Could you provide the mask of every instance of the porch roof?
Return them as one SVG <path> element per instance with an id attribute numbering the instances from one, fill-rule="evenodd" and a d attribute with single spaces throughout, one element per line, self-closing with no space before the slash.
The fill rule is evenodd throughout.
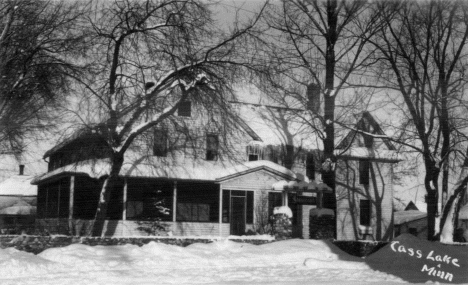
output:
<path id="1" fill-rule="evenodd" d="M 149 157 L 137 163 L 124 163 L 119 176 L 128 177 L 157 178 L 162 178 L 178 180 L 194 180 L 219 182 L 249 173 L 261 170 L 265 170 L 279 176 L 283 179 L 295 180 L 296 176 L 292 171 L 280 165 L 266 160 L 252 161 L 242 163 L 238 163 L 222 161 L 213 161 L 186 159 L 181 159 L 177 160 L 173 159 L 157 157 Z M 31 184 L 37 184 L 54 178 L 61 175 L 72 174 L 80 174 L 87 175 L 93 178 L 99 178 L 109 174 L 110 166 L 109 160 L 105 159 L 98 160 L 90 160 L 68 165 L 36 177 L 32 180 Z"/>

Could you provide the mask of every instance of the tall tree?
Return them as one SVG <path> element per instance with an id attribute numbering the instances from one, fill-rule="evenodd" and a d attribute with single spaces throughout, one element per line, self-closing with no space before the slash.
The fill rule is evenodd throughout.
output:
<path id="1" fill-rule="evenodd" d="M 272 95 L 278 94 L 278 101 L 287 101 L 288 107 L 303 109 L 308 111 L 298 113 L 305 123 L 314 129 L 322 141 L 325 166 L 322 170 L 324 182 L 334 188 L 335 139 L 337 134 L 336 122 L 344 120 L 341 106 L 346 105 L 348 113 L 354 113 L 350 109 L 365 106 L 364 94 L 351 91 L 352 84 L 368 63 L 369 55 L 365 51 L 367 40 L 376 29 L 376 15 L 366 8 L 370 5 L 365 1 L 328 0 L 324 1 L 302 0 L 292 0 L 270 5 L 270 9 L 265 14 L 266 31 L 262 38 L 266 69 L 261 73 L 260 88 Z M 324 198 L 328 201 L 327 206 L 334 207 L 334 194 Z"/>
<path id="2" fill-rule="evenodd" d="M 460 144 L 464 141 L 457 134 L 461 127 L 457 118 L 461 111 L 458 103 L 462 101 L 466 82 L 466 47 L 468 35 L 468 5 L 463 1 L 453 1 L 436 0 L 432 1 L 402 1 L 380 2 L 374 7 L 381 12 L 381 18 L 385 23 L 372 41 L 377 51 L 374 56 L 377 63 L 373 71 L 381 85 L 389 90 L 388 94 L 394 98 L 393 102 L 401 105 L 407 119 L 402 123 L 399 141 L 423 156 L 425 170 L 424 185 L 427 192 L 428 234 L 430 239 L 437 238 L 436 217 L 441 212 L 438 208 L 440 184 L 444 205 L 448 195 L 449 163 L 462 148 Z M 439 226 L 443 227 L 444 218 Z"/>
<path id="3" fill-rule="evenodd" d="M 163 124 L 173 124 L 175 129 L 184 132 L 183 120 L 178 120 L 176 115 L 181 105 L 189 102 L 194 107 L 204 110 L 205 116 L 214 118 L 218 125 L 220 133 L 236 120 L 228 102 L 233 96 L 232 87 L 241 77 L 243 68 L 249 64 L 242 41 L 255 24 L 255 20 L 241 28 L 235 25 L 229 33 L 221 30 L 214 21 L 208 4 L 198 0 L 156 0 L 134 1 L 98 2 L 88 20 L 91 29 L 92 46 L 88 62 L 92 63 L 93 69 L 88 78 L 76 78 L 83 88 L 76 113 L 85 124 L 87 128 L 104 140 L 109 146 L 109 173 L 103 183 L 93 226 L 93 235 L 101 235 L 110 197 L 113 187 L 117 181 L 125 159 L 125 155 L 135 142 L 149 130 Z"/>
<path id="4" fill-rule="evenodd" d="M 23 141 L 25 137 L 38 131 L 43 131 L 50 126 L 51 110 L 58 101 L 67 92 L 69 85 L 68 74 L 78 74 L 79 68 L 69 60 L 70 56 L 78 54 L 82 51 L 82 33 L 76 29 L 78 25 L 77 21 L 84 8 L 81 4 L 67 4 L 62 2 L 48 1 L 0 1 L 0 153 L 20 153 L 24 146 Z"/>

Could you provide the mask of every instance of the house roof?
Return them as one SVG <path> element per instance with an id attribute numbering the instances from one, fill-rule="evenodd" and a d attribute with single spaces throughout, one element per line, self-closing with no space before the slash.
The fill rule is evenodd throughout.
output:
<path id="1" fill-rule="evenodd" d="M 399 225 L 417 220 L 424 219 L 427 215 L 428 214 L 417 210 L 408 210 L 406 211 L 398 211 L 394 213 L 394 223 L 395 225 Z"/>
<path id="2" fill-rule="evenodd" d="M 120 175 L 126 177 L 139 177 L 154 178 L 152 177 L 182 180 L 189 180 L 212 181 L 218 182 L 248 173 L 263 170 L 270 172 L 283 178 L 292 180 L 296 179 L 296 175 L 290 170 L 282 166 L 272 162 L 263 160 L 257 161 L 253 161 L 237 164 L 230 162 L 183 159 L 173 159 L 157 157 L 148 157 L 145 160 L 135 164 L 130 162 L 123 165 Z M 93 178 L 99 178 L 109 174 L 110 164 L 108 159 L 100 159 L 98 160 L 89 160 L 65 166 L 39 176 L 35 177 L 32 183 L 37 184 L 65 174 L 82 174 L 87 175 Z"/>
<path id="3" fill-rule="evenodd" d="M 37 196 L 37 186 L 31 184 L 33 177 L 25 175 L 14 175 L 0 183 L 0 196 L 6 195 L 11 196 Z"/>
<path id="4" fill-rule="evenodd" d="M 253 104 L 244 104 L 236 101 L 235 105 L 242 120 L 245 121 L 249 128 L 258 135 L 266 145 L 291 145 L 308 149 L 318 149 L 320 143 L 312 128 L 306 122 L 308 119 L 308 113 L 298 109 L 294 109 L 272 106 L 268 106 Z"/>
<path id="5" fill-rule="evenodd" d="M 344 139 L 337 145 L 336 149 L 345 149 L 349 147 L 352 143 L 359 132 L 357 130 L 366 132 L 374 134 L 380 136 L 387 136 L 383 131 L 378 123 L 370 113 L 371 112 L 363 111 L 361 118 L 356 122 L 355 129 L 350 131 Z M 382 140 L 389 150 L 396 150 L 395 146 L 392 143 L 388 138 L 383 137 Z"/>

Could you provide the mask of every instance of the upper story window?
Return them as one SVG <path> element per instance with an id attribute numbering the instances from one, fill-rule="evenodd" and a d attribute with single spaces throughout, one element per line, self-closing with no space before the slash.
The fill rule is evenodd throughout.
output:
<path id="1" fill-rule="evenodd" d="M 191 117 L 191 101 L 187 100 L 183 100 L 185 101 L 181 101 L 178 108 L 178 116 Z"/>
<path id="2" fill-rule="evenodd" d="M 219 141 L 218 136 L 219 135 L 213 134 L 207 134 L 206 139 L 206 160 L 211 160 L 209 161 L 217 160 L 218 156 Z"/>
<path id="3" fill-rule="evenodd" d="M 370 167 L 370 161 L 368 160 L 360 160 L 359 163 L 359 183 L 363 185 L 369 185 Z"/>
<path id="4" fill-rule="evenodd" d="M 366 199 L 362 199 L 359 201 L 360 213 L 360 225 L 366 226 L 370 226 L 371 220 L 371 204 L 370 200 Z"/>
<path id="5" fill-rule="evenodd" d="M 247 146 L 246 150 L 247 154 L 248 161 L 255 161 L 259 160 L 263 158 L 264 146 L 262 142 L 258 141 L 251 141 Z"/>
<path id="6" fill-rule="evenodd" d="M 154 129 L 153 148 L 153 155 L 165 157 L 167 155 L 168 149 L 168 135 L 167 130 L 157 129 L 155 131 Z"/>

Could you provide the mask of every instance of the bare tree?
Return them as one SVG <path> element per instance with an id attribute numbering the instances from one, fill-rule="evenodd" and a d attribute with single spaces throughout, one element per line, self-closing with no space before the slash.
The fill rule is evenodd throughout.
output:
<path id="1" fill-rule="evenodd" d="M 87 129 L 104 140 L 109 145 L 109 174 L 104 181 L 94 221 L 93 235 L 101 235 L 111 192 L 118 179 L 127 151 L 152 128 L 166 124 L 172 124 L 176 132 L 181 132 L 188 137 L 190 124 L 186 125 L 176 116 L 180 106 L 186 102 L 204 112 L 204 116 L 211 119 L 221 133 L 237 120 L 232 111 L 228 101 L 233 98 L 232 86 L 242 77 L 242 69 L 249 64 L 249 59 L 242 50 L 246 45 L 239 45 L 255 24 L 255 20 L 241 28 L 235 25 L 230 33 L 224 32 L 214 22 L 208 5 L 202 1 L 192 0 L 149 0 L 145 1 L 119 1 L 98 3 L 88 18 L 92 43 L 90 57 L 86 60 L 94 67 L 87 78 L 76 78 L 83 88 L 76 113 Z M 226 138 L 223 142 L 228 143 Z"/>
<path id="2" fill-rule="evenodd" d="M 258 86 L 280 104 L 286 107 L 305 110 L 296 114 L 303 122 L 311 128 L 322 141 L 324 162 L 331 167 L 322 168 L 323 180 L 334 189 L 335 183 L 335 174 L 334 170 L 336 138 L 340 128 L 337 122 L 345 123 L 351 121 L 346 119 L 350 114 L 365 110 L 367 93 L 354 92 L 351 86 L 362 83 L 360 75 L 364 73 L 369 63 L 370 54 L 366 50 L 367 40 L 378 28 L 377 15 L 367 8 L 371 5 L 364 1 L 345 1 L 337 0 L 321 1 L 293 0 L 270 6 L 265 13 L 264 22 L 266 31 L 259 37 L 263 43 L 262 48 L 265 70 L 261 70 Z M 333 207 L 336 202 L 333 194 L 324 196 L 327 207 Z"/>
<path id="3" fill-rule="evenodd" d="M 460 107 L 466 85 L 466 46 L 468 35 L 468 5 L 463 1 L 444 1 L 397 1 L 376 3 L 375 9 L 381 11 L 381 18 L 385 23 L 372 41 L 377 51 L 375 55 L 376 64 L 373 73 L 377 76 L 382 88 L 386 88 L 393 103 L 403 110 L 404 119 L 401 125 L 398 141 L 422 156 L 425 169 L 424 185 L 427 192 L 428 236 L 431 239 L 435 238 L 438 231 L 435 227 L 438 213 L 439 185 L 442 185 L 442 201 L 444 205 L 448 194 L 449 164 L 461 149 L 461 143 L 467 140 L 459 135 L 462 127 L 459 115 L 463 112 Z M 440 223 L 441 229 L 445 221 L 444 217 Z"/>
<path id="4" fill-rule="evenodd" d="M 23 150 L 25 136 L 46 130 L 51 126 L 52 109 L 67 92 L 69 87 L 68 74 L 78 75 L 79 67 L 71 62 L 70 57 L 80 54 L 83 41 L 82 33 L 76 28 L 80 25 L 77 21 L 85 6 L 81 4 L 69 4 L 61 2 L 39 1 L 1 1 L 0 6 L 0 153 L 19 153 Z"/>

